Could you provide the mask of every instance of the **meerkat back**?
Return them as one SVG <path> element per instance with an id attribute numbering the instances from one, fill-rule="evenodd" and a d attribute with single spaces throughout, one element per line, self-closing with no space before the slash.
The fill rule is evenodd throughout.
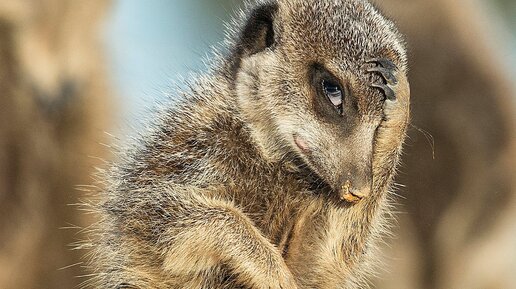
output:
<path id="1" fill-rule="evenodd" d="M 121 151 L 120 158 L 100 180 L 107 185 L 94 209 L 102 218 L 92 231 L 92 277 L 87 285 L 100 288 L 363 288 L 374 269 L 375 244 L 385 229 L 385 215 L 389 213 L 389 196 L 409 117 L 409 90 L 406 74 L 406 55 L 402 39 L 392 23 L 366 0 L 279 0 L 261 1 L 249 6 L 235 22 L 229 33 L 227 52 L 213 59 L 211 71 L 187 83 L 189 88 L 177 94 L 178 100 L 154 114 L 149 130 L 141 135 L 132 146 Z"/>

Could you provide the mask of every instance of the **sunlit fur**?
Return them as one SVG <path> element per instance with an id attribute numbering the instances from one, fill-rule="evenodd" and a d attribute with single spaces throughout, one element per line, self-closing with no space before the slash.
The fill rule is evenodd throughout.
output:
<path id="1" fill-rule="evenodd" d="M 120 159 L 101 177 L 107 188 L 102 192 L 103 200 L 93 207 L 103 218 L 92 230 L 92 278 L 84 285 L 99 288 L 287 288 L 365 288 L 368 276 L 373 275 L 377 244 L 386 229 L 390 210 L 389 195 L 409 116 L 409 91 L 406 76 L 406 57 L 401 38 L 393 25 L 365 0 L 279 0 L 251 4 L 230 27 L 226 50 L 217 54 L 208 73 L 187 81 L 188 88 L 175 95 L 176 100 L 164 106 L 152 116 L 148 131 L 143 132 L 130 147 L 121 150 Z M 351 88 L 356 111 L 345 132 L 337 129 L 314 111 L 315 88 L 308 75 L 313 63 L 323 65 Z M 381 80 L 379 76 L 364 72 L 369 58 L 388 58 L 397 65 L 396 101 L 386 100 L 381 91 L 370 84 Z M 339 198 L 335 191 L 348 167 L 370 182 L 370 192 L 357 203 L 349 203 Z M 310 149 L 309 153 L 299 150 L 293 136 L 300 136 Z M 269 12 L 275 39 L 268 37 L 267 17 L 259 18 Z M 260 7 L 270 7 L 257 14 L 252 13 Z"/>

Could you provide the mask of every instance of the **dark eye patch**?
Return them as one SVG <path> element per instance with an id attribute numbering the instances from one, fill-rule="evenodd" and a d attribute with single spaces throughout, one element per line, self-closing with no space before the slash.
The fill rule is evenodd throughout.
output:
<path id="1" fill-rule="evenodd" d="M 347 96 L 345 87 L 342 86 L 337 78 L 320 64 L 313 64 L 311 71 L 312 84 L 317 95 L 333 108 L 333 113 L 330 109 L 329 113 L 333 114 L 337 112 L 339 116 L 342 116 L 344 111 L 344 105 Z"/>

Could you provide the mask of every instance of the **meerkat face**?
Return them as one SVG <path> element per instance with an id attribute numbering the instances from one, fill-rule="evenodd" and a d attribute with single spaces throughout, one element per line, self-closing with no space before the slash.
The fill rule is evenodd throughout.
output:
<path id="1" fill-rule="evenodd" d="M 408 84 L 406 80 L 406 57 L 401 38 L 391 22 L 383 17 L 371 4 L 364 0 L 343 0 L 323 1 L 297 0 L 282 1 L 264 3 L 251 12 L 237 42 L 235 53 L 236 92 L 243 115 L 249 122 L 255 139 L 265 153 L 273 157 L 295 152 L 317 176 L 328 184 L 341 198 L 351 202 L 357 201 L 386 186 L 387 182 L 379 181 L 389 179 L 394 172 L 408 120 Z"/>

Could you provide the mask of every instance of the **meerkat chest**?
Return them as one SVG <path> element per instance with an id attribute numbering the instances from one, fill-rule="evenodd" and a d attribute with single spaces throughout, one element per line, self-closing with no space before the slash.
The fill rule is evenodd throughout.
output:
<path id="1" fill-rule="evenodd" d="M 293 264 L 301 264 L 305 262 L 322 262 L 324 259 L 324 264 L 338 267 L 346 265 L 348 266 L 356 263 L 367 247 L 371 230 L 372 223 L 368 215 L 362 212 L 360 207 L 337 206 L 321 198 L 315 198 L 310 200 L 305 200 L 305 203 L 298 207 L 285 228 L 285 232 L 288 236 L 284 242 L 283 247 L 286 252 L 286 258 L 290 260 Z"/>

